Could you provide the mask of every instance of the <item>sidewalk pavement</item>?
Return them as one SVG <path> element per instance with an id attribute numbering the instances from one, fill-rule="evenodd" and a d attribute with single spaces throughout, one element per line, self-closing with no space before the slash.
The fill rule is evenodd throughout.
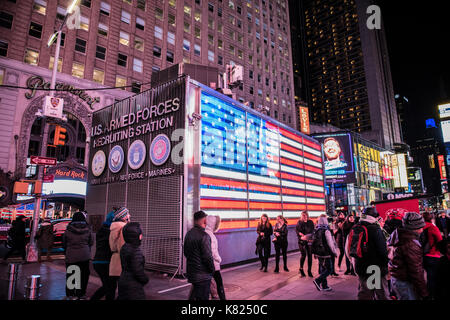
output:
<path id="1" fill-rule="evenodd" d="M 357 277 L 344 274 L 337 269 L 339 277 L 328 277 L 328 284 L 334 290 L 329 292 L 319 292 L 314 285 L 309 277 L 301 278 L 298 272 L 300 255 L 298 251 L 288 255 L 288 267 L 291 272 L 285 272 L 280 267 L 280 273 L 274 274 L 275 263 L 274 258 L 270 259 L 267 274 L 259 270 L 260 263 L 256 262 L 221 270 L 226 294 L 228 300 L 356 300 L 358 284 Z M 19 272 L 19 277 L 16 289 L 16 300 L 23 300 L 25 282 L 27 277 L 34 274 L 41 274 L 41 300 L 62 300 L 65 295 L 65 269 L 64 256 L 54 256 L 53 262 L 31 263 L 21 264 Z M 173 278 L 169 275 L 156 272 L 147 271 L 150 280 L 145 288 L 147 300 L 187 300 L 191 286 L 186 279 Z M 8 265 L 4 264 L 0 266 L 0 299 L 5 300 L 7 296 L 7 289 Z M 101 282 L 91 265 L 91 274 L 87 291 L 87 296 L 89 297 L 101 286 Z M 313 273 L 316 278 L 318 271 L 317 260 L 313 259 Z M 21 259 L 10 259 L 10 263 Z"/>

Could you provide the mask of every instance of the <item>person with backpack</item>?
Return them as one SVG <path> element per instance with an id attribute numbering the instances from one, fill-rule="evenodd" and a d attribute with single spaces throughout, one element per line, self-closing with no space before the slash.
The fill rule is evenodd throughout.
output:
<path id="1" fill-rule="evenodd" d="M 420 237 L 424 255 L 424 261 L 423 259 L 424 268 L 427 274 L 427 286 L 431 299 L 433 299 L 435 295 L 436 280 L 435 278 L 439 261 L 441 255 L 436 245 L 443 239 L 439 230 L 436 226 L 432 224 L 432 214 L 429 212 L 424 212 L 423 217 L 425 222 L 425 226 L 422 233 Z"/>
<path id="2" fill-rule="evenodd" d="M 400 300 L 418 300 L 418 298 L 428 299 L 428 292 L 424 274 L 423 263 L 423 251 L 419 241 L 419 237 L 425 226 L 425 222 L 422 216 L 415 212 L 407 212 L 404 216 L 402 222 L 402 227 L 393 232 L 389 240 L 388 245 L 394 247 L 392 258 L 389 262 L 389 270 L 393 287 L 397 297 Z"/>
<path id="3" fill-rule="evenodd" d="M 296 226 L 296 230 L 298 239 L 298 243 L 301 254 L 300 263 L 300 267 L 299 271 L 302 277 L 306 276 L 303 269 L 304 263 L 307 256 L 308 260 L 308 276 L 313 278 L 312 269 L 312 257 L 311 246 L 309 242 L 304 239 L 311 235 L 314 231 L 315 227 L 313 221 L 309 219 L 308 211 L 304 211 L 301 213 L 301 217 Z"/>
<path id="4" fill-rule="evenodd" d="M 327 216 L 323 213 L 319 218 L 318 223 L 312 235 L 312 253 L 319 263 L 319 271 L 320 275 L 316 279 L 312 280 L 318 291 L 329 291 L 333 290 L 328 286 L 327 277 L 331 274 L 332 270 L 332 263 L 331 256 L 337 257 L 337 249 L 335 241 L 331 231 L 329 227 Z"/>
<path id="5" fill-rule="evenodd" d="M 268 265 L 268 261 L 270 256 L 271 250 L 271 244 L 270 240 L 273 233 L 273 229 L 268 217 L 267 214 L 263 214 L 261 217 L 257 227 L 257 231 L 258 235 L 257 239 L 256 244 L 257 249 L 256 250 L 260 260 L 261 264 L 260 270 L 267 272 Z"/>
<path id="6" fill-rule="evenodd" d="M 379 214 L 374 207 L 367 207 L 361 215 L 359 223 L 354 225 L 350 232 L 347 244 L 350 257 L 354 258 L 355 271 L 359 279 L 358 296 L 358 300 L 388 300 L 388 284 L 387 280 L 388 268 L 388 254 L 385 236 L 378 223 Z M 379 286 L 372 286 L 368 283 L 373 273 L 372 269 L 374 266 L 378 268 L 381 278 L 379 282 Z"/>
<path id="7" fill-rule="evenodd" d="M 274 229 L 274 236 L 275 236 L 273 240 L 275 248 L 276 254 L 276 267 L 274 271 L 275 273 L 279 273 L 279 267 L 280 255 L 282 252 L 283 258 L 283 264 L 284 266 L 283 271 L 289 272 L 287 265 L 287 251 L 288 243 L 287 236 L 288 238 L 287 220 L 280 214 L 277 218 L 277 222 Z"/>

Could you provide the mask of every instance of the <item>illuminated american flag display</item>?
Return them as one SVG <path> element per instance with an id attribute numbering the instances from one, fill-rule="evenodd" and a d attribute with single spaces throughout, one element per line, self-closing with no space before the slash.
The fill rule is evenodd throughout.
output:
<path id="1" fill-rule="evenodd" d="M 249 113 L 227 102 L 203 92 L 201 98 L 202 128 L 202 156 L 200 192 L 201 198 L 201 209 L 210 214 L 218 215 L 222 218 L 221 229 L 255 227 L 262 213 L 266 213 L 271 219 L 281 214 L 291 222 L 297 221 L 302 210 L 308 210 L 312 218 L 326 212 L 324 192 L 324 182 L 321 147 L 317 142 L 303 135 L 289 131 L 271 122 Z"/>

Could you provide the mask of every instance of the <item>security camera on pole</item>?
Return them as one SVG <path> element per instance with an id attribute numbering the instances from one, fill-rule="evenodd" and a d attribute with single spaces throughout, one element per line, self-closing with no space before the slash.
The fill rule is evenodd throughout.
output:
<path id="1" fill-rule="evenodd" d="M 79 27 L 80 13 L 79 7 L 77 5 L 78 0 L 73 0 L 71 4 L 68 8 L 64 19 L 58 31 L 51 36 L 48 42 L 48 47 L 50 47 L 57 38 L 50 90 L 51 88 L 50 95 L 45 97 L 45 103 L 43 107 L 43 112 L 39 111 L 38 116 L 42 115 L 44 120 L 44 130 L 40 152 L 40 157 L 45 157 L 47 152 L 47 148 L 49 128 L 48 117 L 58 118 L 67 121 L 67 118 L 64 117 L 62 113 L 63 109 L 63 99 L 54 97 L 54 93 L 59 56 L 60 51 L 62 30 L 66 23 L 67 22 L 69 30 Z M 27 252 L 27 262 L 37 262 L 38 258 L 36 240 L 36 234 L 38 227 L 41 203 L 41 194 L 37 194 L 35 198 L 35 206 L 33 216 L 33 222 L 30 239 L 30 243 Z M 38 181 L 42 181 L 44 172 L 44 164 L 38 165 Z M 70 14 L 75 10 L 74 15 Z"/>

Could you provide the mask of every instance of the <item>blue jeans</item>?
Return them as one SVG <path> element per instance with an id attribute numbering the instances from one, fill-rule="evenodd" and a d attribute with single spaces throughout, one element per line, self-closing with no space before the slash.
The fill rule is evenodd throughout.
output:
<path id="1" fill-rule="evenodd" d="M 328 286 L 327 283 L 327 278 L 332 272 L 332 262 L 331 258 L 323 258 L 319 257 L 318 259 L 319 263 L 319 272 L 320 274 L 318 278 L 316 278 L 316 282 L 320 285 L 322 285 L 322 288 L 326 288 Z"/>
<path id="2" fill-rule="evenodd" d="M 398 300 L 418 300 L 417 297 L 414 287 L 411 283 L 404 281 L 398 280 L 392 277 L 391 279 L 392 285 L 397 296 Z"/>

